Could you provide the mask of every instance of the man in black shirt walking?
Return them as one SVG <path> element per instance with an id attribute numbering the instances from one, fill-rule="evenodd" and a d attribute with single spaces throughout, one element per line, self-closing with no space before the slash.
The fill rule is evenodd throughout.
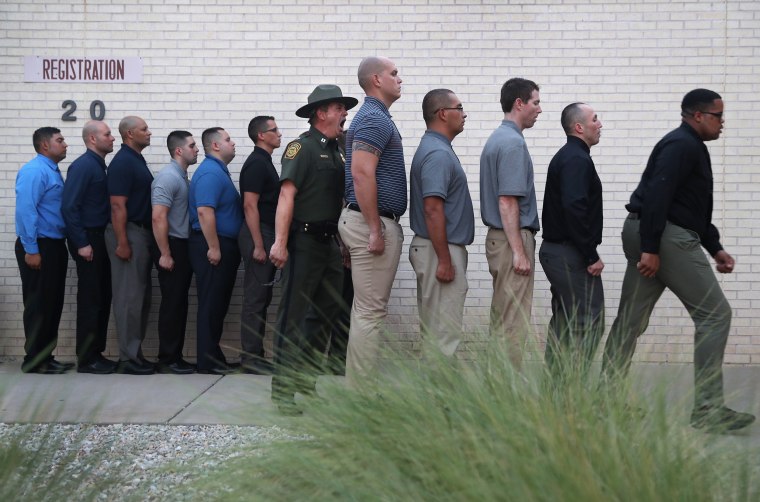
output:
<path id="1" fill-rule="evenodd" d="M 678 297 L 687 309 L 695 324 L 695 401 L 691 419 L 692 426 L 712 430 L 740 429 L 754 422 L 754 415 L 734 411 L 724 406 L 722 362 L 731 322 L 731 309 L 700 246 L 704 247 L 716 262 L 716 270 L 721 273 L 732 273 L 735 260 L 721 247 L 719 232 L 711 221 L 713 205 L 713 181 L 710 157 L 704 142 L 717 139 L 722 131 L 724 106 L 720 95 L 707 89 L 695 89 L 684 96 L 681 106 L 682 123 L 679 128 L 667 134 L 654 148 L 640 182 L 626 207 L 630 213 L 624 224 L 622 237 L 624 250 L 628 262 L 617 316 L 605 347 L 603 377 L 608 378 L 626 373 L 635 349 L 637 339 L 645 330 L 655 304 L 666 287 Z"/>
<path id="2" fill-rule="evenodd" d="M 542 215 L 543 241 L 539 253 L 540 262 L 551 285 L 552 301 L 552 317 L 550 321 L 545 356 L 549 369 L 556 380 L 578 371 L 585 375 L 604 331 L 604 296 L 601 275 L 604 265 L 596 250 L 602 239 L 603 218 L 602 209 L 602 186 L 590 153 L 590 148 L 599 142 L 602 124 L 592 107 L 583 103 L 572 103 L 562 111 L 561 124 L 567 136 L 567 142 L 557 153 L 549 164 Z"/>

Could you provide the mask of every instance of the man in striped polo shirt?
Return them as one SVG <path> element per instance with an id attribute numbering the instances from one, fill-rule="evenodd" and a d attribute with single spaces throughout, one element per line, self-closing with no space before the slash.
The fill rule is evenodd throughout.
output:
<path id="1" fill-rule="evenodd" d="M 405 213 L 407 206 L 406 176 L 401 136 L 390 115 L 389 108 L 401 95 L 401 79 L 394 63 L 390 59 L 379 57 L 367 57 L 359 64 L 358 81 L 366 95 L 365 100 L 349 127 L 346 142 L 346 158 L 345 195 L 347 206 L 342 213 L 339 228 L 340 236 L 350 252 L 354 295 L 347 353 L 346 374 L 348 383 L 354 387 L 375 371 L 382 323 L 387 314 L 387 305 L 400 258 L 404 232 L 397 220 Z"/>

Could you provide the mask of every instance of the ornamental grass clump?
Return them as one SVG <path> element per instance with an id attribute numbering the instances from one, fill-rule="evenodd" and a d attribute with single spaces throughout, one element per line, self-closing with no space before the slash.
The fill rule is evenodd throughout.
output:
<path id="1" fill-rule="evenodd" d="M 441 359 L 412 363 L 391 363 L 383 373 L 388 376 L 357 391 L 346 389 L 340 380 L 320 387 L 320 397 L 304 401 L 305 415 L 292 423 L 302 439 L 278 442 L 226 466 L 213 481 L 233 500 L 382 500 L 647 501 L 760 500 L 757 478 L 758 451 L 750 447 L 724 448 L 711 437 L 691 430 L 678 413 L 673 413 L 663 394 L 638 396 L 622 385 L 601 387 L 584 373 L 550 377 L 539 364 L 514 372 L 506 356 L 492 353 L 475 364 Z"/>

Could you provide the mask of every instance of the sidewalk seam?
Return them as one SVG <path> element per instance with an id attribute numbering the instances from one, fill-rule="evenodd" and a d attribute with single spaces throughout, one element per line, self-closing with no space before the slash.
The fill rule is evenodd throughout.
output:
<path id="1" fill-rule="evenodd" d="M 166 420 L 165 424 L 171 424 L 173 420 L 177 418 L 183 411 L 189 407 L 200 398 L 204 395 L 220 381 L 224 376 L 222 375 L 211 383 L 210 385 L 197 395 L 167 420 Z"/>

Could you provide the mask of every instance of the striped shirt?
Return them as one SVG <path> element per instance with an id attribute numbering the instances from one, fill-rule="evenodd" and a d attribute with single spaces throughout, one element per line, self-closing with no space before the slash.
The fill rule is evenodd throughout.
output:
<path id="1" fill-rule="evenodd" d="M 367 96 L 364 103 L 356 114 L 348 130 L 346 140 L 346 157 L 345 196 L 347 203 L 357 203 L 351 171 L 352 163 L 352 147 L 354 142 L 361 142 L 376 148 L 381 152 L 376 171 L 378 210 L 391 212 L 398 216 L 405 214 L 407 207 L 407 184 L 402 142 L 401 136 L 392 119 L 387 107 L 378 99 Z"/>

